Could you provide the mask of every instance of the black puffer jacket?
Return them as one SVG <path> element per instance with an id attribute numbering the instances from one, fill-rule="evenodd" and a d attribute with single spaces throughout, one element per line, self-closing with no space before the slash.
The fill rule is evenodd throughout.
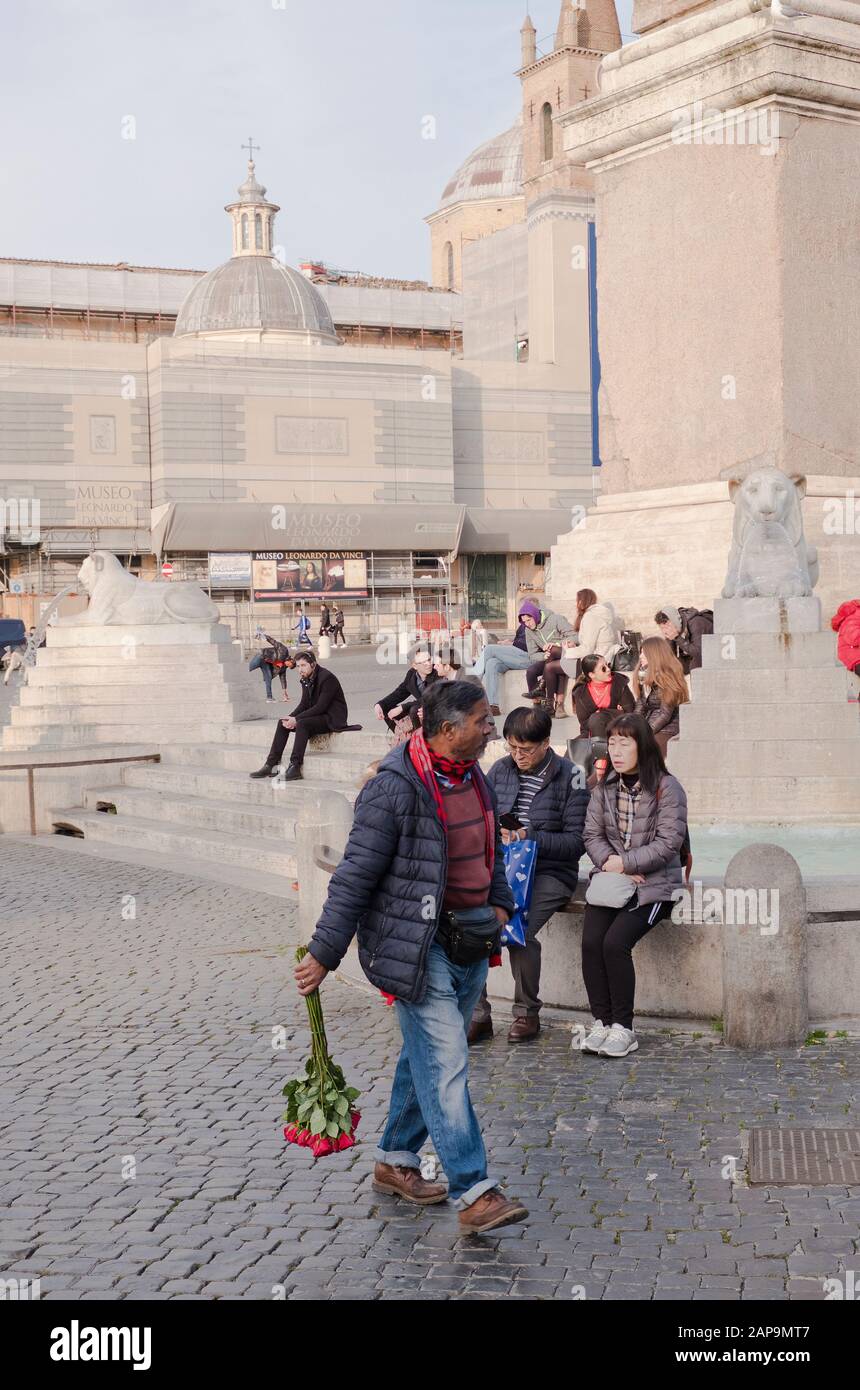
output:
<path id="1" fill-rule="evenodd" d="M 575 785 L 575 767 L 567 760 L 552 751 L 552 761 L 546 781 L 531 803 L 527 826 L 538 844 L 537 874 L 547 873 L 570 885 L 571 893 L 576 889 L 580 860 L 584 853 L 584 823 L 589 801 L 588 791 Z M 500 815 L 514 811 L 520 788 L 518 771 L 512 757 L 507 757 L 495 763 L 488 772 L 488 780 L 496 795 Z"/>
<path id="2" fill-rule="evenodd" d="M 420 1002 L 425 992 L 427 955 L 438 925 L 447 878 L 447 839 L 432 797 L 413 768 L 406 744 L 387 754 L 375 778 L 365 786 L 356 803 L 354 820 L 344 855 L 331 881 L 328 897 L 309 948 L 315 959 L 329 970 L 337 969 L 357 931 L 360 963 L 370 982 L 404 1002 Z M 489 894 L 489 903 L 512 913 L 515 907 L 505 876 L 501 841 L 496 814 L 496 843 L 493 877 Z M 496 811 L 494 794 L 479 770 L 476 781 Z"/>
<path id="3" fill-rule="evenodd" d="M 651 686 L 636 702 L 634 712 L 645 718 L 653 733 L 663 733 L 667 739 L 677 737 L 680 731 L 679 706 L 664 702 L 661 692 L 657 686 Z"/>

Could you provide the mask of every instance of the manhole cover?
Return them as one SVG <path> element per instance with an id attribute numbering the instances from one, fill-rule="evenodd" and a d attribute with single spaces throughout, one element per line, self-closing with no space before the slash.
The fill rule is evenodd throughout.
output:
<path id="1" fill-rule="evenodd" d="M 763 1128 L 751 1129 L 749 1184 L 771 1185 L 842 1186 L 860 1185 L 860 1130 L 821 1128 Z"/>

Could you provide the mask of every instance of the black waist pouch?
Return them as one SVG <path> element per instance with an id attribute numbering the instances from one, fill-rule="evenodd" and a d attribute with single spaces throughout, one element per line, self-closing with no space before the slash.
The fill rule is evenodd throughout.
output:
<path id="1" fill-rule="evenodd" d="M 471 965 L 490 958 L 501 951 L 501 929 L 494 910 L 488 906 L 484 908 L 448 911 L 443 912 L 436 936 L 452 963 L 459 965 Z"/>

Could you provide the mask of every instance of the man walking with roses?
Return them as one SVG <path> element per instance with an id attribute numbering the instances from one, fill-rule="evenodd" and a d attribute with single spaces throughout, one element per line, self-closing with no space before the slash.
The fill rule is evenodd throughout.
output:
<path id="1" fill-rule="evenodd" d="M 376 1157 L 373 1188 L 419 1206 L 454 1200 L 463 1232 L 486 1232 L 528 1217 L 522 1204 L 507 1197 L 488 1173 L 484 1143 L 469 1093 L 467 1027 L 514 904 L 506 881 L 495 797 L 477 764 L 496 728 L 483 689 L 470 682 L 440 682 L 425 692 L 423 728 L 388 754 L 357 800 L 351 833 L 306 957 L 295 971 L 300 994 L 308 995 L 339 965 L 357 932 L 361 965 L 370 982 L 394 998 L 404 1043 L 395 1074 L 388 1118 Z M 448 1180 L 447 1186 L 422 1179 L 420 1152 L 429 1135 Z"/>

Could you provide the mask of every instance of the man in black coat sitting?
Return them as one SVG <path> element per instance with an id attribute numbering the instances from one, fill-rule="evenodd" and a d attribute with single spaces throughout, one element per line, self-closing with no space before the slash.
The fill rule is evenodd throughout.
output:
<path id="1" fill-rule="evenodd" d="M 568 903 L 576 889 L 580 859 L 585 853 L 583 832 L 590 795 L 581 782 L 579 769 L 551 749 L 552 719 L 547 710 L 517 708 L 507 717 L 503 731 L 510 755 L 492 765 L 487 777 L 496 795 L 505 843 L 528 838 L 537 843 L 537 860 L 528 916 L 525 946 L 509 946 L 509 961 L 515 984 L 514 1019 L 507 1038 L 511 1044 L 535 1039 L 540 1031 L 540 997 L 541 947 L 538 934 L 551 917 Z M 468 1037 L 470 1045 L 493 1034 L 490 1004 L 485 990 L 474 1009 Z"/>
<path id="2" fill-rule="evenodd" d="M 332 672 L 319 666 L 314 652 L 302 652 L 295 660 L 302 687 L 302 698 L 292 715 L 280 721 L 264 766 L 250 776 L 254 779 L 263 779 L 275 775 L 280 765 L 291 733 L 295 735 L 289 767 L 283 777 L 284 781 L 302 780 L 302 766 L 309 738 L 326 733 L 346 729 L 348 718 L 346 699 L 340 683 Z"/>
<path id="3" fill-rule="evenodd" d="M 388 1120 L 376 1154 L 374 1189 L 420 1206 L 455 1199 L 462 1232 L 484 1232 L 526 1218 L 526 1208 L 505 1196 L 488 1172 L 484 1142 L 469 1094 L 466 1026 L 498 946 L 500 929 L 515 906 L 505 876 L 495 799 L 477 763 L 495 730 L 483 689 L 471 683 L 439 681 L 423 698 L 423 728 L 389 754 L 358 797 L 352 831 L 306 956 L 295 972 L 301 994 L 309 995 L 342 960 L 357 933 L 360 963 L 370 982 L 394 997 L 404 1043 L 394 1078 Z M 422 1179 L 420 1153 L 429 1135 L 447 1176 L 449 1187 Z"/>

